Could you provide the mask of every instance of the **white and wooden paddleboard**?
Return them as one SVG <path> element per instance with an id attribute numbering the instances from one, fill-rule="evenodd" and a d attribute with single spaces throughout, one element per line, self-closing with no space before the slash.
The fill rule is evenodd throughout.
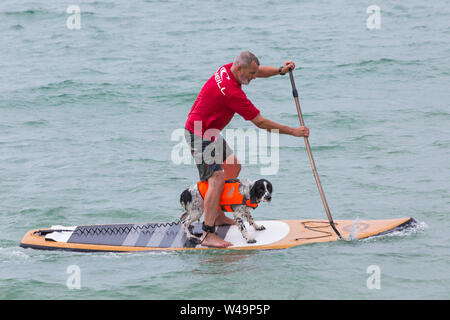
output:
<path id="1" fill-rule="evenodd" d="M 217 249 L 202 246 L 188 239 L 180 223 L 143 223 L 135 224 L 94 225 L 78 226 L 55 226 L 45 229 L 36 229 L 28 231 L 22 239 L 21 247 L 48 250 L 92 251 L 117 252 L 148 251 L 196 250 Z M 326 220 L 268 220 L 256 222 L 265 226 L 266 230 L 256 231 L 247 225 L 250 234 L 254 235 L 256 243 L 247 243 L 236 226 L 216 226 L 217 235 L 234 244 L 227 250 L 249 250 L 282 249 L 311 243 L 335 241 L 339 239 Z M 417 223 L 413 218 L 407 217 L 398 219 L 382 220 L 335 220 L 335 225 L 344 239 L 361 239 L 379 235 L 410 227 Z M 193 233 L 200 236 L 202 232 L 200 223 L 195 223 Z"/>

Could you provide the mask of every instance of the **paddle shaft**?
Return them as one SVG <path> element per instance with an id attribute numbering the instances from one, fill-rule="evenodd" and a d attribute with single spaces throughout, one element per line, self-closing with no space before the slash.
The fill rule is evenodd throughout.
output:
<path id="1" fill-rule="evenodd" d="M 312 169 L 321 198 L 330 224 L 333 229 L 340 239 L 342 239 L 342 237 L 336 228 L 330 212 L 324 192 L 322 187 L 312 154 L 308 138 L 305 135 L 304 139 L 307 151 L 311 165 Z M 297 111 L 301 126 L 305 126 L 302 114 L 299 100 L 298 95 L 293 76 L 291 68 L 289 71 L 289 75 L 293 91 L 293 95 L 296 105 Z"/>

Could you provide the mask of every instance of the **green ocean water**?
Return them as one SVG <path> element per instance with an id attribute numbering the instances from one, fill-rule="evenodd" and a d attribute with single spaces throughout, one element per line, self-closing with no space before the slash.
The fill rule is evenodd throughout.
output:
<path id="1" fill-rule="evenodd" d="M 375 3 L 340 1 L 84 1 L 13 1 L 1 2 L 0 8 L 0 299 L 450 299 L 450 193 L 450 1 L 379 1 Z M 413 230 L 361 241 L 343 241 L 302 246 L 285 250 L 250 252 L 221 251 L 161 253 L 84 253 L 41 251 L 19 248 L 20 241 L 27 230 L 54 225 L 104 224 L 175 221 L 183 211 L 178 202 L 180 192 L 199 178 L 194 164 L 175 164 L 171 156 L 176 143 L 171 134 L 183 127 L 192 104 L 205 81 L 219 68 L 245 49 L 257 54 L 262 65 L 278 66 L 290 58 L 298 65 L 294 73 L 306 124 L 311 129 L 310 144 L 334 219 L 387 219 L 412 216 L 420 223 Z M 261 175 L 262 163 L 244 163 L 240 176 L 252 179 L 267 177 L 274 185 L 273 202 L 255 210 L 255 219 L 326 219 L 302 138 L 279 136 L 279 165 L 276 174 Z M 244 91 L 266 118 L 291 126 L 299 125 L 288 76 L 254 80 Z M 80 7 L 81 29 L 68 29 L 66 9 L 72 4 Z M 380 7 L 380 28 L 372 30 L 366 26 L 367 7 L 374 4 Z M 72 265 L 80 267 L 80 289 L 68 289 L 68 269 Z M 380 269 L 380 289 L 368 289 L 369 265 Z M 236 115 L 228 127 L 250 129 L 255 126 Z"/>

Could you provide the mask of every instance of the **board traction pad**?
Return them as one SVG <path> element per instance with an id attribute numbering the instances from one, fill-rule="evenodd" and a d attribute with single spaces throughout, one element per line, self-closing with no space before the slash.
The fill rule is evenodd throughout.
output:
<path id="1" fill-rule="evenodd" d="M 181 224 L 179 223 L 148 223 L 144 224 L 127 224 L 109 225 L 87 226 L 80 226 L 75 229 L 67 242 L 74 243 L 100 245 L 125 246 L 148 247 L 170 248 L 173 247 L 187 247 L 185 248 L 195 247 L 196 244 L 188 239 Z M 192 233 L 198 236 L 202 234 L 201 223 L 195 223 Z M 222 226 L 217 228 L 219 233 L 226 233 L 225 229 L 229 229 L 229 226 Z"/>

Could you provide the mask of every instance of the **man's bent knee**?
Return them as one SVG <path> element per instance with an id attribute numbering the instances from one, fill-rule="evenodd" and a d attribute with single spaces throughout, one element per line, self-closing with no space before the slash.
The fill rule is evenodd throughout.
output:
<path id="1" fill-rule="evenodd" d="M 221 190 L 223 189 L 224 185 L 224 180 L 225 174 L 224 176 L 224 171 L 220 170 L 221 171 L 215 171 L 210 178 L 208 178 L 209 189 L 210 188 L 218 188 Z"/>
<path id="2" fill-rule="evenodd" d="M 225 179 L 232 179 L 237 178 L 240 172 L 242 167 L 235 155 L 233 154 L 227 158 L 224 164 L 222 165 L 225 173 Z"/>
<path id="3" fill-rule="evenodd" d="M 241 164 L 239 164 L 239 163 L 235 165 L 234 168 L 234 172 L 237 178 L 237 176 L 238 176 L 240 172 L 242 167 Z"/>

